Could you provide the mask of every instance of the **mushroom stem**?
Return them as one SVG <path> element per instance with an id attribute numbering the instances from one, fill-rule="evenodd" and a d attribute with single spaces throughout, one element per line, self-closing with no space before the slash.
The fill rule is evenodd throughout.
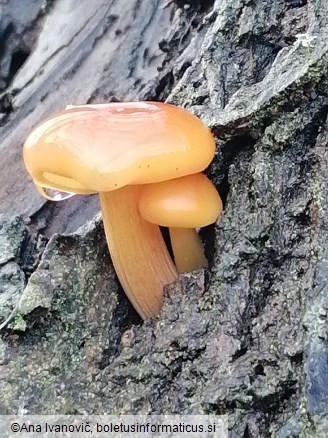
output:
<path id="1" fill-rule="evenodd" d="M 138 208 L 140 186 L 128 186 L 114 191 L 99 194 L 103 217 L 104 226 L 108 245 L 113 264 L 122 286 L 129 299 L 140 316 L 144 319 L 154 316 L 160 312 L 163 302 L 163 287 L 175 281 L 178 275 L 167 249 L 158 226 L 148 222 L 141 217 Z"/>
<path id="2" fill-rule="evenodd" d="M 172 248 L 176 266 L 179 273 L 190 272 L 207 267 L 207 261 L 204 254 L 203 246 L 197 231 L 193 228 L 182 228 L 170 227 L 169 230 Z"/>

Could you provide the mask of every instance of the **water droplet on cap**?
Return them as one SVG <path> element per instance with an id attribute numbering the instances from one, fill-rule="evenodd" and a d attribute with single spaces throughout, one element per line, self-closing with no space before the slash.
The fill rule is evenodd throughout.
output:
<path id="1" fill-rule="evenodd" d="M 49 200 L 54 201 L 62 201 L 70 198 L 76 195 L 75 194 L 75 193 L 66 192 L 54 189 L 42 187 L 38 186 L 38 190 L 42 196 Z"/>

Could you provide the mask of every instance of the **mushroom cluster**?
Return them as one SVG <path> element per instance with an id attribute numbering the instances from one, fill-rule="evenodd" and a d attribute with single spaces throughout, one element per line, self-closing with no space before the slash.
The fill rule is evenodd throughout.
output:
<path id="1" fill-rule="evenodd" d="M 175 281 L 179 273 L 191 271 L 207 266 L 203 248 L 196 229 L 214 223 L 222 210 L 222 203 L 216 188 L 202 172 L 212 161 L 215 150 L 215 142 L 208 128 L 195 116 L 185 110 L 169 104 L 154 102 L 134 102 L 130 103 L 115 103 L 69 107 L 46 120 L 31 133 L 24 144 L 23 156 L 26 167 L 41 194 L 51 200 L 61 200 L 76 194 L 99 193 L 105 231 L 111 258 L 124 291 L 141 317 L 145 319 L 160 313 L 163 301 L 163 287 Z M 174 264 L 162 236 L 159 226 L 168 227 L 174 256 Z"/>

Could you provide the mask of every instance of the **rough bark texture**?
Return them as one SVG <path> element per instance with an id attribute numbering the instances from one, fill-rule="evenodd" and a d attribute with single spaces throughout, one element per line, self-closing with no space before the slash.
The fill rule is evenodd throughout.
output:
<path id="1" fill-rule="evenodd" d="M 3 320 L 18 305 L 15 315 L 2 331 L 0 343 L 0 413 L 47 413 L 102 412 L 125 413 L 228 413 L 231 437 L 326 437 L 328 433 L 328 195 L 328 79 L 328 5 L 326 0 L 273 0 L 163 1 L 151 0 L 52 0 L 0 0 L 0 90 L 1 132 L 0 155 L 0 248 L 0 316 Z M 225 211 L 218 223 L 202 232 L 210 265 L 208 272 L 184 276 L 178 284 L 170 288 L 162 314 L 155 320 L 141 324 L 119 287 L 107 253 L 100 217 L 79 228 L 98 211 L 97 197 L 79 197 L 57 204 L 47 203 L 39 197 L 22 166 L 21 147 L 26 134 L 45 117 L 65 105 L 116 100 L 167 99 L 198 114 L 210 126 L 217 139 L 217 155 L 208 173 L 225 199 Z"/>

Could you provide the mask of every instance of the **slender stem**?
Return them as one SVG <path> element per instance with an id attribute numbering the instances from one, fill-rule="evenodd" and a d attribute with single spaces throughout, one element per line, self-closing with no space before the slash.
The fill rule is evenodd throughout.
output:
<path id="1" fill-rule="evenodd" d="M 204 254 L 203 246 L 197 231 L 193 228 L 180 228 L 170 227 L 169 229 L 172 248 L 177 269 L 179 273 L 190 272 L 207 267 L 207 261 Z"/>
<path id="2" fill-rule="evenodd" d="M 163 302 L 163 287 L 175 281 L 178 275 L 167 249 L 158 226 L 150 223 L 142 218 L 137 207 L 139 198 L 140 186 L 129 186 L 110 192 L 99 194 L 102 209 L 104 226 L 110 253 L 117 275 L 126 294 L 140 316 L 144 319 L 152 317 L 160 312 Z"/>

